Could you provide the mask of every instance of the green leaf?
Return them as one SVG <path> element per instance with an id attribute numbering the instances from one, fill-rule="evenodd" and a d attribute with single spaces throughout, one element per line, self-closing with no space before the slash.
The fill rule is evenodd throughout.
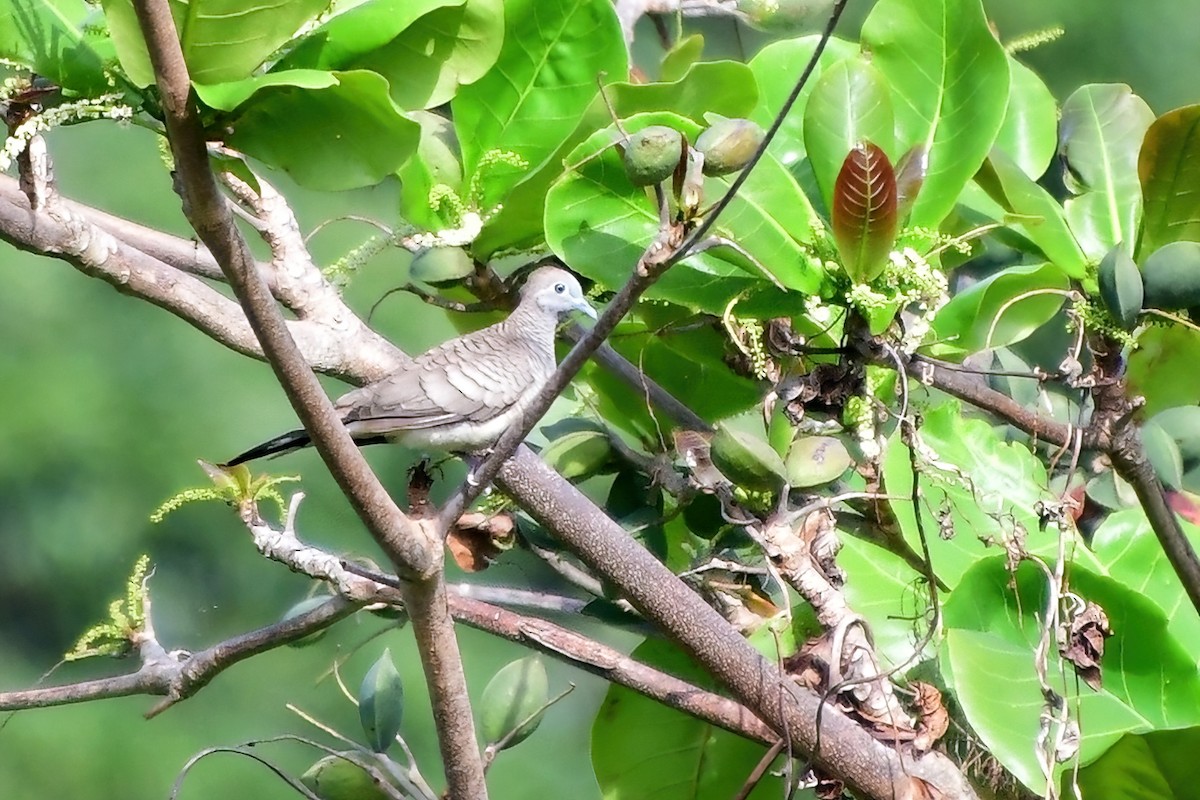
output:
<path id="1" fill-rule="evenodd" d="M 1139 255 L 1151 253 L 1167 243 L 1184 240 L 1200 241 L 1200 192 L 1195 191 L 1200 182 L 1200 105 L 1191 105 L 1168 112 L 1154 121 L 1146 132 L 1138 158 L 1137 169 L 1143 197 L 1144 215 L 1138 249 Z"/>
<path id="2" fill-rule="evenodd" d="M 1159 479 L 1167 489 L 1177 490 L 1181 488 L 1183 477 L 1183 460 L 1178 446 L 1168 432 L 1153 420 L 1149 420 L 1142 424 L 1141 434 L 1143 446 L 1148 460 L 1153 467 Z"/>
<path id="3" fill-rule="evenodd" d="M 86 24 L 96 24 L 89 5 L 81 0 L 9 0 L 0 6 L 0 57 L 28 66 L 31 70 L 61 86 L 83 93 L 93 93 L 109 89 L 102 63 L 113 44 L 105 37 L 84 32 Z"/>
<path id="4" fill-rule="evenodd" d="M 1058 151 L 1064 160 L 1066 187 L 1075 196 L 1065 202 L 1066 215 L 1076 238 L 1089 258 L 1096 262 L 1120 242 L 1131 248 L 1136 240 L 1138 219 L 1141 208 L 1141 194 L 1137 170 L 1138 150 L 1154 115 L 1146 103 L 1123 84 L 1090 84 L 1077 89 L 1062 106 Z"/>
<path id="5" fill-rule="evenodd" d="M 1143 283 L 1145 307 L 1162 309 L 1171 311 L 1190 308 L 1200 305 L 1200 243 L 1189 241 L 1177 241 L 1165 245 L 1149 254 L 1142 265 L 1141 275 Z"/>
<path id="6" fill-rule="evenodd" d="M 1030 534 L 1025 546 L 1035 554 L 1053 557 L 1057 551 L 1057 534 L 1041 531 L 1034 509 L 1038 502 L 1050 499 L 1045 467 L 1024 444 L 1005 442 L 985 420 L 964 418 L 961 403 L 952 400 L 922 412 L 925 420 L 919 431 L 924 445 L 936 455 L 937 466 L 923 465 L 920 480 L 922 493 L 921 522 L 932 557 L 934 570 L 941 580 L 953 587 L 971 565 L 1002 547 L 1002 543 L 1021 530 Z M 911 498 L 913 477 L 908 450 L 894 433 L 884 452 L 883 480 L 888 495 Z M 915 552 L 923 551 L 911 500 L 892 500 L 892 505 L 904 539 Z M 941 536 L 938 513 L 949 511 L 951 538 Z"/>
<path id="7" fill-rule="evenodd" d="M 1109 515 L 1094 532 L 1091 547 L 1098 561 L 1110 576 L 1151 601 L 1160 608 L 1168 621 L 1168 629 L 1174 640 L 1184 647 L 1194 661 L 1200 662 L 1200 617 L 1195 613 L 1178 577 L 1166 556 L 1142 509 L 1137 508 L 1114 512 Z M 1200 548 L 1200 528 L 1182 519 L 1180 523 L 1187 538 L 1194 548 Z"/>
<path id="8" fill-rule="evenodd" d="M 700 34 L 691 34 L 677 41 L 663 57 L 659 74 L 659 81 L 666 82 L 675 81 L 684 76 L 702 56 L 704 45 L 704 37 Z"/>
<path id="9" fill-rule="evenodd" d="M 933 324 L 937 344 L 930 349 L 940 353 L 971 353 L 979 350 L 1006 346 L 1027 337 L 1057 314 L 1065 300 L 1064 294 L 1069 287 L 1068 277 L 1056 265 L 1047 263 L 1006 268 L 971 286 L 957 295 L 936 314 Z"/>
<path id="10" fill-rule="evenodd" d="M 314 189 L 333 191 L 372 185 L 395 172 L 414 151 L 421 135 L 419 125 L 403 116 L 389 96 L 387 82 L 377 74 L 363 71 L 333 73 L 338 83 L 323 89 L 311 90 L 290 86 L 269 86 L 261 90 L 253 103 L 227 125 L 233 132 L 226 137 L 230 144 L 247 154 L 286 171 L 299 183 Z"/>
<path id="11" fill-rule="evenodd" d="M 1194 756 L 1200 751 L 1200 728 L 1192 727 L 1187 729 L 1151 732 L 1140 736 L 1129 734 L 1124 736 L 1100 758 L 1079 772 L 1078 783 L 1084 800 L 1103 800 L 1115 798 L 1136 798 L 1140 800 L 1177 800 L 1191 795 L 1200 783 L 1200 760 Z M 1068 796 L 1070 775 L 1064 775 L 1062 796 Z"/>
<path id="12" fill-rule="evenodd" d="M 766 128 L 771 125 L 819 42 L 819 35 L 773 42 L 759 51 L 749 63 L 759 89 L 759 101 L 749 118 Z M 854 56 L 858 51 L 857 44 L 831 37 L 813 72 L 769 147 L 767 152 L 795 175 L 800 175 L 802 162 L 806 159 L 804 136 L 804 115 L 808 100 L 822 74 L 841 60 Z"/>
<path id="13" fill-rule="evenodd" d="M 420 18 L 438 8 L 463 5 L 464 0 L 369 0 L 333 17 L 302 38 L 274 68 L 275 70 L 300 69 L 343 70 L 353 68 L 357 59 L 388 44 Z"/>
<path id="14" fill-rule="evenodd" d="M 530 736 L 540 724 L 549 698 L 549 683 L 545 668 L 539 656 L 530 656 L 509 663 L 498 671 L 489 682 L 480 700 L 480 733 L 486 744 L 495 744 L 515 730 L 505 749 L 515 746 Z"/>
<path id="15" fill-rule="evenodd" d="M 1003 122 L 1009 90 L 1008 58 L 989 28 L 979 0 L 879 0 L 862 27 L 862 44 L 872 55 L 872 62 L 890 82 L 896 113 L 897 137 L 902 147 L 923 143 L 928 148 L 929 166 L 925 183 L 913 207 L 911 224 L 936 228 L 955 206 L 960 193 L 990 151 Z"/>
<path id="16" fill-rule="evenodd" d="M 1200 363 L 1200 335 L 1181 326 L 1151 326 L 1139 336 L 1138 347 L 1131 352 L 1126 375 L 1130 392 L 1146 398 L 1145 414 L 1153 414 L 1169 407 L 1200 404 L 1200 381 L 1196 381 L 1196 365 Z"/>
<path id="17" fill-rule="evenodd" d="M 515 152 L 529 163 L 531 169 L 537 169 L 554 153 L 562 139 L 572 131 L 598 91 L 597 75 L 624 77 L 627 72 L 627 54 L 617 18 L 609 0 L 513 0 L 505 5 L 505 36 L 497 62 L 481 79 L 459 91 L 452 102 L 453 118 L 462 148 L 465 174 L 473 177 L 484 153 L 495 150 Z M 511 176 L 505 183 L 485 192 L 485 197 L 500 196 L 511 187 Z"/>
<path id="18" fill-rule="evenodd" d="M 612 450 L 608 436 L 603 431 L 589 430 L 581 430 L 568 433 L 553 440 L 542 452 L 542 459 L 568 481 L 593 475 L 609 460 Z"/>
<path id="19" fill-rule="evenodd" d="M 213 84 L 195 84 L 195 89 L 200 100 L 213 109 L 231 112 L 248 100 L 260 90 L 273 87 L 295 87 L 303 89 L 316 90 L 323 89 L 338 85 L 339 81 L 332 72 L 316 69 L 296 69 L 268 73 L 238 81 Z"/>
<path id="20" fill-rule="evenodd" d="M 1086 275 L 1088 261 L 1068 224 L 1063 208 L 1052 196 L 1025 173 L 1016 162 L 1002 152 L 993 151 L 976 175 L 976 180 L 992 199 L 1009 215 L 1003 222 L 1025 236 L 1037 246 L 1047 258 L 1073 279 L 1082 279 Z"/>
<path id="21" fill-rule="evenodd" d="M 236 81 L 249 77 L 267 58 L 292 37 L 303 24 L 328 7 L 328 0 L 292 0 L 282 3 L 248 5 L 242 0 L 171 0 L 170 7 L 191 80 L 195 83 L 212 84 Z M 101 0 L 122 66 L 135 85 L 144 86 L 154 83 L 154 75 L 130 0 Z"/>
<path id="22" fill-rule="evenodd" d="M 383 753 L 390 747 L 400 729 L 403 713 L 403 689 L 400 677 L 394 665 L 389 649 L 385 648 L 379 658 L 366 673 L 359 690 L 358 697 L 360 721 L 368 742 L 375 752 Z"/>
<path id="23" fill-rule="evenodd" d="M 1033 653 L 1045 604 L 1045 573 L 1033 564 L 1023 563 L 1014 577 L 1006 569 L 1003 555 L 982 560 L 965 574 L 945 602 L 943 620 L 948 630 L 940 658 L 952 676 L 955 695 L 973 728 L 993 755 L 1035 793 L 1042 793 L 1045 781 L 1033 755 L 1043 697 L 1034 670 Z M 1097 692 L 1078 682 L 1057 677 L 1074 671 L 1051 649 L 1048 672 L 1057 691 L 1070 686 L 1068 705 L 1082 719 L 1079 759 L 1085 764 L 1097 757 L 1123 734 L 1200 723 L 1200 678 L 1194 661 L 1168 633 L 1165 614 L 1140 593 L 1077 563 L 1070 568 L 1071 591 L 1103 607 L 1114 635 L 1106 641 L 1102 665 L 1103 689 Z"/>
<path id="24" fill-rule="evenodd" d="M 836 63 L 827 69 L 816 82 L 804 111 L 804 144 L 826 208 L 833 208 L 834 184 L 848 154 L 863 143 L 869 142 L 877 146 L 885 153 L 894 152 L 894 114 L 888 87 L 882 76 L 871 63 L 861 58 L 849 58 Z"/>
<path id="25" fill-rule="evenodd" d="M 1009 64 L 1011 79 L 1005 116 L 994 146 L 1004 152 L 1031 179 L 1038 179 L 1046 172 L 1057 148 L 1058 110 L 1054 96 L 1038 75 L 1028 67 L 1009 55 Z"/>
<path id="26" fill-rule="evenodd" d="M 480 80 L 496 63 L 502 47 L 506 5 L 500 0 L 467 0 L 463 3 L 437 9 L 421 17 L 386 45 L 366 54 L 354 62 L 353 67 L 378 72 L 389 81 L 393 98 L 400 107 L 406 109 L 434 108 L 449 101 L 465 86 Z"/>
<path id="27" fill-rule="evenodd" d="M 611 127 L 590 137 L 570 154 L 567 161 L 574 166 L 554 183 L 547 195 L 545 225 L 547 244 L 573 268 L 614 291 L 624 284 L 642 253 L 658 234 L 658 215 L 646 191 L 631 185 L 614 144 L 621 136 Z M 771 272 L 776 280 L 790 289 L 811 293 L 821 285 L 820 269 L 801 248 L 799 242 L 811 235 L 811 208 L 797 185 L 778 164 L 768 158 L 760 162 L 713 231 L 736 241 Z M 714 249 L 673 266 L 648 292 L 648 296 L 720 314 L 732 299 L 754 288 L 768 286 L 754 265 L 727 249 Z M 671 113 L 640 114 L 624 122 L 630 133 L 652 124 L 662 124 L 681 130 L 693 141 L 699 129 L 695 123 Z M 710 178 L 705 181 L 705 197 L 717 197 L 729 183 L 725 178 Z M 795 297 L 796 313 L 802 308 L 802 297 Z"/>
<path id="28" fill-rule="evenodd" d="M 656 82 L 646 83 L 616 82 L 607 87 L 617 115 L 622 118 L 644 112 L 671 111 L 701 124 L 705 124 L 705 114 L 712 113 L 727 117 L 741 117 L 750 113 L 758 99 L 754 75 L 747 65 L 733 61 L 700 62 L 692 66 L 685 75 L 673 82 Z M 604 112 L 605 122 L 596 126 L 607 124 L 607 108 Z"/>
<path id="29" fill-rule="evenodd" d="M 856 144 L 845 158 L 836 179 L 832 201 L 831 227 L 844 270 L 855 283 L 869 283 L 882 273 L 899 229 L 895 175 L 885 153 L 872 142 Z"/>
<path id="30" fill-rule="evenodd" d="M 627 688 L 613 684 L 608 690 L 592 729 L 592 764 L 603 796 L 625 800 L 690 800 L 731 797 L 740 789 L 750 768 L 761 759 L 766 748 L 650 699 Z M 631 657 L 707 689 L 714 688 L 711 678 L 671 644 L 651 638 L 637 647 Z M 769 773 L 750 796 L 754 800 L 782 796 L 782 781 Z"/>
<path id="31" fill-rule="evenodd" d="M 397 176 L 401 181 L 400 194 L 401 216 L 408 222 L 428 230 L 442 228 L 449 220 L 442 220 L 430 204 L 430 193 L 435 185 L 444 185 L 458 193 L 462 186 L 462 169 L 452 123 L 444 117 L 429 111 L 413 111 L 406 115 L 420 126 L 420 137 L 416 152 L 398 171 Z"/>
<path id="32" fill-rule="evenodd" d="M 1200 490 L 1200 406 L 1181 406 L 1163 410 L 1151 417 L 1150 421 L 1155 423 L 1168 432 L 1180 451 L 1183 471 L 1182 485 L 1184 490 L 1194 493 Z"/>
<path id="33" fill-rule="evenodd" d="M 1100 262 L 1097 272 L 1100 296 L 1110 315 L 1126 330 L 1132 330 L 1141 312 L 1144 299 L 1144 290 L 1141 273 L 1124 247 L 1117 245 Z"/>

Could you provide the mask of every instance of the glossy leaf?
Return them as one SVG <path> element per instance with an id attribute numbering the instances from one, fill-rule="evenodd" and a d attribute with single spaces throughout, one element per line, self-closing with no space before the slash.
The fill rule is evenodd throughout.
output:
<path id="1" fill-rule="evenodd" d="M 413 111 L 406 115 L 420 126 L 420 137 L 415 154 L 396 172 L 401 183 L 400 192 L 401 215 L 406 221 L 429 230 L 439 229 L 450 221 L 441 219 L 430 204 L 430 192 L 435 185 L 447 186 L 457 192 L 462 188 L 462 169 L 457 141 L 451 121 L 435 113 L 426 111 Z"/>
<path id="2" fill-rule="evenodd" d="M 1059 137 L 1059 153 L 1064 159 L 1066 187 L 1075 196 L 1065 202 L 1066 215 L 1075 236 L 1090 259 L 1099 260 L 1114 246 L 1122 242 L 1131 247 L 1136 240 L 1141 204 L 1141 193 L 1137 171 L 1138 150 L 1154 115 L 1144 101 L 1123 84 L 1090 84 L 1077 90 L 1063 103 Z"/>
<path id="3" fill-rule="evenodd" d="M 731 797 L 742 787 L 748 769 L 762 758 L 764 747 L 650 699 L 627 688 L 615 684 L 610 686 L 592 727 L 592 765 L 602 794 L 606 797 L 619 797 L 623 800 L 690 800 Z M 631 657 L 704 688 L 713 688 L 712 679 L 669 642 L 649 638 L 634 650 Z M 783 781 L 768 773 L 750 796 L 751 800 L 781 797 Z"/>
<path id="4" fill-rule="evenodd" d="M 925 411 L 920 434 L 924 443 L 936 456 L 941 467 L 925 467 L 920 476 L 922 496 L 921 519 L 937 576 L 952 588 L 972 564 L 999 550 L 1018 524 L 1029 533 L 1026 545 L 1030 552 L 1052 558 L 1057 551 L 1057 534 L 1039 531 L 1039 522 L 1033 510 L 1039 501 L 1049 499 L 1045 467 L 1029 449 L 1018 442 L 1006 442 L 985 420 L 964 418 L 962 404 L 952 400 Z M 894 434 L 885 447 L 883 470 L 884 485 L 889 496 L 911 498 L 913 477 L 908 450 Z M 922 549 L 911 500 L 892 500 L 892 505 L 904 539 L 916 553 Z M 948 509 L 952 536 L 944 539 L 939 528 L 938 513 Z M 1082 553 L 1076 557 L 1081 564 L 1093 563 Z"/>
<path id="5" fill-rule="evenodd" d="M 1110 576 L 1130 587 L 1150 600 L 1160 608 L 1168 620 L 1168 628 L 1176 642 L 1185 648 L 1194 661 L 1200 662 L 1200 617 L 1195 613 L 1179 579 L 1163 551 L 1143 511 L 1139 508 L 1115 512 L 1106 518 L 1095 530 L 1092 541 L 1092 549 L 1097 559 Z M 1182 519 L 1179 523 L 1193 548 L 1200 548 L 1200 528 Z"/>
<path id="6" fill-rule="evenodd" d="M 597 75 L 622 76 L 627 72 L 626 48 L 614 10 L 608 0 L 515 0 L 505 4 L 505 32 L 500 54 L 494 66 L 479 80 L 459 91 L 452 103 L 452 114 L 462 149 L 465 175 L 474 176 L 482 156 L 492 150 L 515 152 L 535 171 L 554 153 L 563 138 L 570 134 L 598 92 Z M 490 203 L 501 197 L 514 182 L 510 175 L 485 188 L 485 200 Z"/>
<path id="7" fill-rule="evenodd" d="M 250 99 L 261 90 L 276 87 L 293 87 L 301 89 L 318 90 L 338 85 L 338 78 L 331 72 L 318 69 L 297 69 L 272 72 L 238 81 L 210 84 L 196 84 L 195 88 L 198 98 L 211 108 L 226 111 L 233 111 Z"/>
<path id="8" fill-rule="evenodd" d="M 1110 315 L 1126 330 L 1132 330 L 1141 312 L 1144 298 L 1144 290 L 1141 273 L 1123 246 L 1118 245 L 1107 254 L 1099 265 L 1097 273 L 1100 296 Z"/>
<path id="9" fill-rule="evenodd" d="M 1153 414 L 1170 407 L 1200 404 L 1200 381 L 1196 381 L 1196 365 L 1200 363 L 1200 339 L 1195 332 L 1179 326 L 1151 326 L 1139 336 L 1138 347 L 1129 354 L 1126 375 L 1130 392 L 1146 398 L 1145 414 Z"/>
<path id="10" fill-rule="evenodd" d="M 699 60 L 703 53 L 705 41 L 702 34 L 695 33 L 679 39 L 663 57 L 659 74 L 659 81 L 666 82 L 675 81 L 684 76 Z"/>
<path id="11" fill-rule="evenodd" d="M 213 84 L 242 80 L 249 77 L 267 58 L 292 37 L 303 24 L 328 7 L 328 0 L 293 0 L 283 3 L 248 5 L 241 0 L 170 0 L 170 8 L 191 79 L 194 83 Z M 154 82 L 154 74 L 130 0 L 102 0 L 105 14 L 123 69 L 137 86 L 146 86 Z"/>
<path id="12" fill-rule="evenodd" d="M 358 71 L 333 73 L 338 83 L 327 88 L 312 90 L 286 86 L 271 86 L 261 89 L 242 114 L 229 123 L 228 143 L 245 153 L 288 172 L 299 183 L 311 188 L 330 191 L 373 185 L 395 172 L 416 148 L 421 133 L 418 124 L 404 117 L 389 97 L 387 81 L 372 72 Z"/>
<path id="13" fill-rule="evenodd" d="M 393 98 L 403 109 L 431 108 L 445 104 L 464 86 L 481 79 L 496 63 L 502 47 L 506 6 L 501 0 L 468 0 L 426 13 L 387 44 L 364 55 L 353 63 L 354 68 L 376 71 L 388 79 Z"/>
<path id="14" fill-rule="evenodd" d="M 812 55 L 819 40 L 819 35 L 773 42 L 761 50 L 748 62 L 759 89 L 759 102 L 749 117 L 765 128 L 770 126 Z M 800 175 L 806 155 L 803 131 L 805 111 L 808 99 L 821 75 L 834 64 L 858 53 L 858 47 L 853 43 L 835 37 L 830 39 L 809 80 L 804 87 L 768 149 L 768 153 L 795 175 Z"/>
<path id="15" fill-rule="evenodd" d="M 1142 277 L 1145 296 L 1144 300 L 1146 307 L 1173 310 L 1187 309 L 1200 305 L 1200 243 L 1188 241 L 1171 242 L 1150 253 L 1142 265 Z"/>
<path id="16" fill-rule="evenodd" d="M 489 682 L 480 701 L 480 733 L 485 743 L 494 744 L 515 731 L 505 747 L 513 747 L 528 738 L 540 724 L 549 698 L 549 681 L 544 665 L 538 656 L 530 656 L 509 663 L 498 671 Z"/>
<path id="17" fill-rule="evenodd" d="M 1149 422 L 1159 425 L 1168 433 L 1179 449 L 1183 468 L 1182 487 L 1187 492 L 1200 493 L 1200 406 L 1179 406 L 1161 411 L 1150 418 Z"/>
<path id="18" fill-rule="evenodd" d="M 1142 424 L 1141 434 L 1143 446 L 1147 459 L 1153 467 L 1159 479 L 1167 489 L 1176 490 L 1181 488 L 1183 477 L 1183 465 L 1182 456 L 1178 446 L 1169 433 L 1153 420 L 1149 420 Z"/>
<path id="19" fill-rule="evenodd" d="M 28 66 L 35 72 L 66 88 L 82 92 L 102 91 L 108 87 L 103 68 L 104 59 L 112 50 L 111 39 L 86 32 L 91 7 L 82 0 L 8 0 L 0 6 L 0 57 Z"/>
<path id="20" fill-rule="evenodd" d="M 758 96 L 753 73 L 745 64 L 732 61 L 716 61 L 696 63 L 682 76 L 672 82 L 633 83 L 622 81 L 611 84 L 606 88 L 618 116 L 622 118 L 645 112 L 668 111 L 687 117 L 700 124 L 705 124 L 705 114 L 712 113 L 735 118 L 747 115 L 755 106 Z M 606 108 L 595 119 L 596 127 L 603 127 L 611 121 Z"/>
<path id="21" fill-rule="evenodd" d="M 1062 206 L 1052 196 L 1025 173 L 1016 162 L 1002 152 L 993 151 L 976 176 L 976 180 L 987 193 L 1008 215 L 1004 220 L 1007 225 L 1023 234 L 1040 249 L 1047 258 L 1072 278 L 1081 279 L 1087 275 L 1088 262 L 1068 223 Z"/>
<path id="22" fill-rule="evenodd" d="M 1141 800 L 1176 800 L 1190 795 L 1200 783 L 1200 760 L 1194 756 L 1200 751 L 1200 726 L 1177 730 L 1155 731 L 1140 735 L 1127 734 L 1098 760 L 1080 771 L 1077 780 L 1083 800 L 1104 800 L 1108 798 L 1137 798 Z M 1064 775 L 1062 796 L 1068 796 L 1070 775 Z"/>
<path id="23" fill-rule="evenodd" d="M 643 251 L 655 237 L 659 226 L 657 213 L 645 190 L 630 185 L 615 145 L 621 135 L 612 127 L 591 136 L 568 156 L 569 169 L 552 186 L 546 200 L 545 227 L 548 245 L 574 269 L 614 290 L 623 285 Z M 811 209 L 800 189 L 781 167 L 768 158 L 754 171 L 716 226 L 716 232 L 734 239 L 761 264 L 771 269 L 775 279 L 790 289 L 813 293 L 822 280 L 819 268 L 801 248 L 799 242 L 811 235 Z M 648 295 L 712 313 L 723 313 L 730 300 L 767 283 L 756 266 L 727 249 L 714 249 L 674 266 L 649 290 Z M 700 129 L 695 123 L 673 114 L 643 114 L 624 121 L 630 133 L 650 124 L 664 124 L 682 131 L 693 141 Z M 714 197 L 727 186 L 728 179 L 712 178 L 705 181 L 707 197 Z M 803 305 L 798 294 L 795 301 L 797 314 Z"/>
<path id="24" fill-rule="evenodd" d="M 1046 172 L 1057 148 L 1058 107 L 1052 92 L 1034 71 L 1010 56 L 1009 61 L 1011 79 L 1005 117 L 995 141 L 995 147 L 1002 151 L 1030 178 L 1036 180 Z"/>
<path id="25" fill-rule="evenodd" d="M 895 167 L 897 190 L 897 211 L 901 224 L 907 219 L 923 184 L 928 170 L 928 152 L 924 145 L 915 145 L 905 152 L 900 158 Z"/>
<path id="26" fill-rule="evenodd" d="M 839 535 L 843 546 L 837 557 L 838 566 L 846 572 L 845 592 L 847 604 L 869 622 L 877 650 L 892 664 L 905 663 L 912 654 L 917 637 L 914 632 L 913 619 L 920 619 L 928 603 L 928 591 L 912 563 L 891 551 L 846 532 Z M 932 657 L 932 647 L 925 654 Z"/>
<path id="27" fill-rule="evenodd" d="M 1031 747 L 1037 736 L 1042 695 L 1034 670 L 1033 649 L 1038 639 L 1039 617 L 1045 605 L 1045 573 L 1033 564 L 1023 563 L 1015 576 L 1016 592 L 1003 556 L 995 556 L 973 566 L 945 601 L 943 620 L 948 630 L 941 652 L 943 667 L 952 673 L 955 695 L 972 726 L 992 754 L 1035 793 L 1041 793 L 1045 783 Z M 1079 757 L 1083 764 L 1094 759 L 1124 734 L 1200 723 L 1200 678 L 1193 660 L 1169 634 L 1164 612 L 1140 593 L 1077 563 L 1070 570 L 1071 590 L 1103 607 L 1114 635 L 1106 641 L 1102 664 L 1103 688 L 1099 692 L 1071 680 L 1068 703 L 1083 720 Z M 1051 647 L 1048 674 L 1072 673 Z M 1062 680 L 1054 679 L 1055 688 L 1063 692 Z"/>
<path id="28" fill-rule="evenodd" d="M 383 753 L 393 744 L 401 724 L 403 713 L 403 689 L 400 677 L 393 662 L 389 649 L 385 648 L 383 652 L 365 675 L 358 693 L 359 717 L 369 745 L 377 752 Z"/>
<path id="29" fill-rule="evenodd" d="M 1144 213 L 1138 251 L 1140 255 L 1151 253 L 1167 243 L 1185 240 L 1200 241 L 1200 193 L 1196 187 L 1200 185 L 1200 105 L 1191 105 L 1168 112 L 1154 121 L 1146 132 L 1138 157 L 1137 168 L 1143 197 Z"/>
<path id="30" fill-rule="evenodd" d="M 833 208 L 834 185 L 847 154 L 862 143 L 871 142 L 886 153 L 894 151 L 894 114 L 888 86 L 878 71 L 870 62 L 860 58 L 850 58 L 836 63 L 826 70 L 816 82 L 804 111 L 804 142 L 808 157 L 827 208 Z"/>
<path id="31" fill-rule="evenodd" d="M 603 431 L 589 430 L 581 430 L 568 433 L 553 440 L 542 452 L 543 460 L 566 479 L 571 480 L 587 477 L 597 472 L 609 459 L 612 449 L 608 436 Z"/>
<path id="32" fill-rule="evenodd" d="M 903 147 L 922 143 L 928 148 L 929 166 L 925 184 L 912 209 L 912 224 L 936 228 L 954 207 L 964 186 L 974 175 L 992 147 L 1002 124 L 1009 91 L 1009 73 L 1007 57 L 989 28 L 979 0 L 879 0 L 862 27 L 862 45 L 872 53 L 872 62 L 889 81 L 896 113 L 897 137 Z"/>
<path id="33" fill-rule="evenodd" d="M 899 229 L 895 175 L 885 153 L 873 143 L 867 142 L 855 146 L 846 157 L 837 175 L 832 198 L 831 228 L 845 272 L 857 283 L 869 283 L 882 272 Z"/>
<path id="34" fill-rule="evenodd" d="M 958 293 L 938 313 L 933 323 L 936 343 L 931 349 L 940 353 L 971 353 L 983 349 L 1001 347 L 1023 340 L 1055 316 L 1065 301 L 1064 294 L 1069 287 L 1068 278 L 1055 264 L 1041 264 L 1008 267 Z"/>

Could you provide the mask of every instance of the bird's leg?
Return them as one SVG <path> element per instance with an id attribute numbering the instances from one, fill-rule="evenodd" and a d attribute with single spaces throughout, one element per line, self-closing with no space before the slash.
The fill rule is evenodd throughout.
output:
<path id="1" fill-rule="evenodd" d="M 476 451 L 470 453 L 464 454 L 463 458 L 468 468 L 468 472 L 466 478 L 466 482 L 471 488 L 476 488 L 479 484 L 476 478 L 476 473 L 478 469 L 493 451 L 492 447 Z"/>

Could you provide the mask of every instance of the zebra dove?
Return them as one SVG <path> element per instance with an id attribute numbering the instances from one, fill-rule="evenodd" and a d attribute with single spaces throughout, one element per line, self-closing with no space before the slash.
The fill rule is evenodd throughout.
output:
<path id="1" fill-rule="evenodd" d="M 518 423 L 524 410 L 556 369 L 554 338 L 559 319 L 574 310 L 595 318 L 597 313 L 585 299 L 576 277 L 556 267 L 542 267 L 532 273 L 522 288 L 518 306 L 504 321 L 435 346 L 387 378 L 344 394 L 334 404 L 351 436 L 359 446 L 394 441 L 413 448 L 472 453 L 488 448 L 509 427 Z M 229 467 L 266 456 L 282 454 L 312 444 L 309 435 L 303 429 L 287 432 L 248 450 L 223 465 Z"/>

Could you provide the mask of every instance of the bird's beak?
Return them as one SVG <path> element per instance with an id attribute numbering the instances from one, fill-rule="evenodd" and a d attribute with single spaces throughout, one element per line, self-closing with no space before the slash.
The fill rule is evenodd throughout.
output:
<path id="1" fill-rule="evenodd" d="M 598 316 L 596 310 L 585 300 L 581 298 L 577 302 L 575 306 L 576 310 L 580 311 L 595 320 Z"/>

